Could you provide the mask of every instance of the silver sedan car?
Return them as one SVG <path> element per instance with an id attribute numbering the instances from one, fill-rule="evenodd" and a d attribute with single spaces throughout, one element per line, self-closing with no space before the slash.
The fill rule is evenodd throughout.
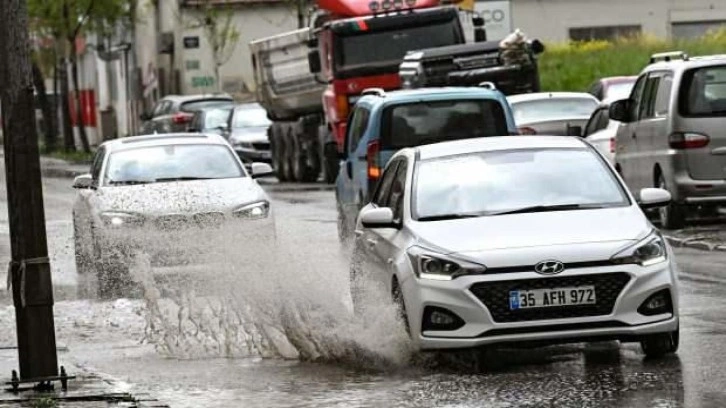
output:
<path id="1" fill-rule="evenodd" d="M 217 135 L 195 134 L 169 134 L 123 138 L 106 142 L 98 148 L 89 174 L 77 177 L 73 185 L 78 191 L 73 213 L 77 271 L 82 276 L 94 273 L 98 276 L 98 295 L 105 296 L 117 293 L 121 282 L 128 281 L 130 265 L 139 254 L 149 258 L 152 266 L 177 266 L 212 262 L 220 245 L 233 241 L 237 252 L 251 242 L 271 242 L 274 238 L 274 223 L 267 195 L 253 178 L 273 173 L 269 164 L 254 163 L 250 175 L 225 139 Z"/>
<path id="2" fill-rule="evenodd" d="M 666 190 L 647 188 L 632 196 L 612 167 L 587 143 L 579 138 L 543 136 L 481 138 L 436 144 L 401 150 L 388 164 L 372 200 L 359 214 L 351 275 L 351 291 L 355 311 L 363 314 L 371 299 L 387 296 L 398 306 L 414 344 L 421 349 L 467 348 L 505 343 L 554 343 L 612 339 L 640 343 L 647 356 L 658 356 L 677 351 L 679 337 L 677 266 L 667 242 L 648 220 L 641 209 L 666 205 L 671 197 Z"/>
<path id="3" fill-rule="evenodd" d="M 566 135 L 581 136 L 584 127 L 600 102 L 595 97 L 587 93 L 571 92 L 548 92 L 546 93 L 538 93 L 514 95 L 507 98 L 512 108 L 516 125 L 522 135 Z"/>

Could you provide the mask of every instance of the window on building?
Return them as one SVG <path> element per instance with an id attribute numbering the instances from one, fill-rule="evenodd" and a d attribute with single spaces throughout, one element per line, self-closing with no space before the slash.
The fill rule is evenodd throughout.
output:
<path id="1" fill-rule="evenodd" d="M 634 36 L 640 34 L 642 30 L 640 25 L 622 25 L 620 26 L 609 26 L 587 27 L 570 28 L 569 31 L 570 39 L 574 41 L 608 40 L 615 39 L 619 37 L 625 37 Z"/>
<path id="2" fill-rule="evenodd" d="M 676 39 L 686 39 L 702 37 L 710 31 L 726 28 L 726 21 L 705 21 L 703 22 L 681 22 L 672 24 L 671 33 L 672 37 Z"/>

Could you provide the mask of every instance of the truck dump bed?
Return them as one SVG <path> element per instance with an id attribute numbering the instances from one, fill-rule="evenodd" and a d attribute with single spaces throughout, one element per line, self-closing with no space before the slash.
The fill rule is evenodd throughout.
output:
<path id="1" fill-rule="evenodd" d="M 307 42 L 310 37 L 310 28 L 306 28 L 274 36 L 255 40 L 250 43 L 255 75 L 257 97 L 259 102 L 273 119 L 294 119 L 302 115 L 322 112 L 322 100 L 321 96 L 325 85 L 317 81 L 315 75 L 310 72 L 308 62 L 308 49 Z"/>

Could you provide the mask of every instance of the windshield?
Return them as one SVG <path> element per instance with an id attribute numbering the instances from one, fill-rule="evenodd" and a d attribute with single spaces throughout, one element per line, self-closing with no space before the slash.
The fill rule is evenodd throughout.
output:
<path id="1" fill-rule="evenodd" d="M 589 118 L 597 107 L 598 103 L 596 100 L 588 98 L 570 98 L 550 98 L 546 99 L 516 102 L 512 104 L 516 124 L 539 122 L 567 118 Z"/>
<path id="2" fill-rule="evenodd" d="M 206 112 L 204 126 L 205 129 L 213 129 L 221 127 L 225 127 L 227 123 L 231 109 L 214 109 Z"/>
<path id="3" fill-rule="evenodd" d="M 365 31 L 359 34 L 340 38 L 340 51 L 337 55 L 336 62 L 336 71 L 347 70 L 359 68 L 367 68 L 374 64 L 383 64 L 395 66 L 397 73 L 399 65 L 408 51 L 444 46 L 457 44 L 461 42 L 459 28 L 455 19 L 426 26 L 411 27 L 375 32 Z"/>
<path id="4" fill-rule="evenodd" d="M 421 161 L 415 172 L 414 193 L 412 205 L 415 218 L 422 220 L 454 214 L 462 215 L 482 216 L 540 206 L 581 206 L 588 208 L 628 205 L 629 201 L 622 188 L 604 162 L 587 148 L 565 149 L 557 148 L 501 151 L 469 154 Z"/>
<path id="5" fill-rule="evenodd" d="M 105 179 L 106 184 L 113 185 L 138 184 L 168 181 L 209 179 L 236 178 L 246 176 L 229 148 L 222 145 L 185 144 L 183 145 L 169 145 L 137 148 L 111 153 L 108 161 Z"/>
<path id="6" fill-rule="evenodd" d="M 236 129 L 252 127 L 267 127 L 271 125 L 271 121 L 267 118 L 267 113 L 264 109 L 258 108 L 241 108 L 235 110 L 232 122 L 232 127 Z"/>
<path id="7" fill-rule="evenodd" d="M 628 99 L 631 93 L 632 89 L 634 85 L 634 81 L 630 82 L 619 82 L 612 84 L 607 87 L 605 98 L 606 99 L 615 101 L 616 100 Z"/>
<path id="8" fill-rule="evenodd" d="M 713 66 L 689 70 L 684 74 L 681 88 L 679 96 L 679 110 L 683 116 L 700 117 L 721 117 L 726 116 L 726 66 Z"/>
<path id="9" fill-rule="evenodd" d="M 501 103 L 495 100 L 448 100 L 397 105 L 388 109 L 384 115 L 384 133 L 382 137 L 382 144 L 384 149 L 397 149 L 445 141 L 479 137 L 508 135 L 508 128 L 504 111 Z"/>

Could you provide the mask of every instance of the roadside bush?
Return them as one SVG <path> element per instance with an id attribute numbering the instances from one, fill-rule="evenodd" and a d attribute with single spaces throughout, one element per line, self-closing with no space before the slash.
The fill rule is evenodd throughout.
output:
<path id="1" fill-rule="evenodd" d="M 573 42 L 548 45 L 540 60 L 541 83 L 543 91 L 584 91 L 595 79 L 608 76 L 637 75 L 649 61 L 650 56 L 655 53 L 673 51 L 683 51 L 692 56 L 724 53 L 726 49 L 726 29 L 713 31 L 698 39 L 680 40 L 667 40 L 645 35 L 608 41 Z"/>

